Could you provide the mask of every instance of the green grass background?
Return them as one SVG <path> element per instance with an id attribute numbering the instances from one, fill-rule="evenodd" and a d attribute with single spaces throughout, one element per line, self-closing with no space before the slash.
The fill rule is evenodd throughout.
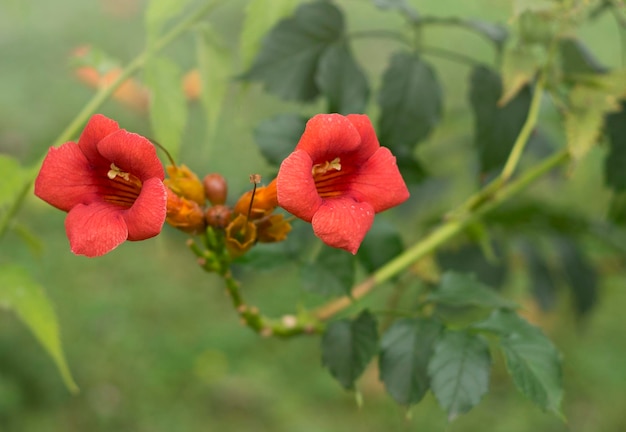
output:
<path id="1" fill-rule="evenodd" d="M 145 242 L 128 243 L 103 258 L 88 259 L 71 255 L 63 229 L 64 214 L 31 197 L 17 217 L 42 239 L 43 250 L 36 255 L 12 233 L 1 244 L 0 261 L 18 262 L 28 267 L 55 304 L 67 357 L 81 391 L 77 396 L 68 395 L 50 359 L 23 325 L 10 313 L 0 313 L 0 431 L 339 431 L 586 431 L 626 431 L 626 347 L 623 334 L 626 297 L 624 277 L 607 275 L 603 283 L 600 304 L 580 327 L 565 306 L 554 316 L 542 320 L 564 357 L 566 423 L 536 408 L 516 391 L 497 355 L 488 396 L 468 414 L 449 424 L 431 395 L 409 412 L 395 404 L 384 392 L 373 364 L 359 383 L 365 402 L 359 409 L 353 394 L 344 392 L 321 366 L 318 337 L 285 340 L 261 339 L 239 324 L 219 279 L 203 273 L 184 246 L 185 236 L 166 227 L 162 236 Z M 73 78 L 67 61 L 74 46 L 90 43 L 127 62 L 143 48 L 142 2 L 136 15 L 120 18 L 105 12 L 114 0 L 60 0 L 56 2 L 0 0 L 0 152 L 16 156 L 25 164 L 35 162 L 93 93 Z M 254 144 L 252 133 L 259 121 L 275 113 L 298 109 L 312 115 L 324 108 L 320 105 L 305 107 L 276 100 L 253 85 L 245 90 L 233 83 L 214 140 L 206 142 L 200 107 L 193 105 L 180 159 L 200 174 L 218 170 L 228 178 L 233 197 L 247 187 L 249 173 L 269 171 Z M 467 66 L 430 56 L 445 89 L 445 120 L 419 153 L 435 176 L 454 185 L 444 199 L 410 205 L 402 215 L 382 215 L 403 223 L 409 240 L 417 240 L 423 231 L 409 216 L 411 211 L 426 213 L 444 209 L 472 191 L 466 160 L 471 153 L 471 119 L 467 111 Z M 245 294 L 270 314 L 289 313 L 298 302 L 312 300 L 298 286 L 296 268 L 243 274 Z M 600 218 L 609 197 L 598 170 L 604 151 L 598 148 L 576 174 L 558 201 Z M 511 17 L 511 3 L 503 0 L 416 0 L 412 2 L 423 14 L 470 17 L 505 22 Z M 462 29 L 438 27 L 425 30 L 427 44 L 458 50 L 491 64 L 494 52 L 483 39 Z M 380 13 L 366 0 L 341 0 L 350 30 L 403 27 L 402 19 L 390 12 Z M 607 17 L 581 29 L 580 34 L 604 64 L 620 65 L 616 25 Z M 389 57 L 398 46 L 388 40 L 361 39 L 355 44 L 356 53 L 376 89 Z M 210 19 L 232 50 L 236 49 L 245 1 L 229 0 Z M 99 111 L 118 120 L 123 128 L 149 135 L 148 119 L 110 101 Z M 193 66 L 193 37 L 184 37 L 166 52 L 186 67 Z M 374 295 L 370 302 L 384 301 L 384 295 Z M 415 195 L 430 196 L 420 188 Z"/>

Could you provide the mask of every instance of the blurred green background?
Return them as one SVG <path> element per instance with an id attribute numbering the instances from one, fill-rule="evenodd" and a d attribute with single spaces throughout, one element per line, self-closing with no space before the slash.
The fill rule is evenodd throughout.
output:
<path id="1" fill-rule="evenodd" d="M 564 355 L 566 423 L 538 409 L 516 391 L 497 355 L 488 396 L 468 414 L 447 425 L 445 415 L 430 395 L 408 413 L 386 395 L 372 364 L 359 383 L 365 404 L 359 409 L 352 394 L 343 391 L 320 365 L 319 339 L 312 337 L 285 341 L 260 338 L 239 324 L 218 278 L 203 273 L 184 245 L 185 236 L 166 227 L 162 235 L 149 241 L 126 244 L 101 259 L 88 259 L 71 255 L 63 228 L 64 214 L 31 197 L 17 217 L 41 237 L 42 250 L 35 253 L 11 233 L 2 244 L 0 259 L 24 264 L 43 285 L 56 307 L 69 364 L 82 392 L 75 397 L 67 393 L 51 360 L 24 326 L 11 313 L 0 313 L 0 431 L 346 431 L 416 430 L 479 431 L 626 431 L 626 377 L 623 309 L 626 305 L 625 279 L 620 274 L 622 263 L 608 263 L 599 304 L 581 325 L 565 305 L 548 316 L 536 317 Z M 126 63 L 144 47 L 143 2 L 136 0 L 62 0 L 57 2 L 0 0 L 0 152 L 15 156 L 25 164 L 35 162 L 94 92 L 75 79 L 68 61 L 75 47 L 89 43 Z M 232 199 L 247 187 L 250 172 L 270 173 L 255 146 L 252 132 L 259 121 L 276 113 L 297 109 L 310 115 L 322 110 L 323 106 L 301 106 L 278 101 L 255 86 L 231 84 L 215 136 L 208 143 L 200 107 L 193 103 L 180 159 L 200 174 L 219 171 L 228 177 Z M 472 191 L 470 160 L 472 119 L 467 109 L 467 66 L 430 56 L 445 90 L 445 120 L 419 153 L 434 176 L 453 185 L 442 198 L 430 182 L 413 193 L 424 201 L 407 204 L 404 213 L 381 216 L 404 224 L 408 241 L 419 239 L 423 229 L 406 215 L 423 215 L 446 209 Z M 298 285 L 296 268 L 243 273 L 245 295 L 272 315 L 291 312 L 297 303 L 312 300 Z M 594 217 L 602 217 L 608 199 L 599 172 L 603 150 L 596 149 L 558 200 Z M 506 23 L 512 13 L 511 2 L 500 0 L 462 1 L 416 0 L 412 2 L 422 14 L 469 17 Z M 424 35 L 429 45 L 457 50 L 491 64 L 495 54 L 483 39 L 462 29 L 435 26 Z M 345 10 L 350 30 L 402 28 L 403 20 L 394 13 L 377 11 L 369 0 L 347 0 L 336 2 Z M 580 30 L 580 35 L 604 65 L 619 65 L 617 28 L 608 16 Z M 376 88 L 389 57 L 398 46 L 388 40 L 361 39 L 354 44 L 356 54 Z M 235 56 L 246 1 L 228 0 L 209 19 Z M 110 101 L 100 111 L 127 129 L 150 136 L 148 117 Z M 165 51 L 188 69 L 194 66 L 194 39 L 188 34 Z M 523 283 L 523 278 L 512 276 L 512 285 Z M 385 301 L 379 293 L 368 302 Z"/>

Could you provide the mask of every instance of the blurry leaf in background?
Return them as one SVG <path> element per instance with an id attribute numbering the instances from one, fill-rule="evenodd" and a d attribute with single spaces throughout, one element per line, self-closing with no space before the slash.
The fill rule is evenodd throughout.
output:
<path id="1" fill-rule="evenodd" d="M 607 68 L 598 61 L 589 50 L 578 38 L 570 37 L 564 37 L 559 39 L 559 50 L 561 62 L 561 69 L 564 74 L 569 75 L 576 74 L 603 73 L 607 72 Z"/>
<path id="2" fill-rule="evenodd" d="M 557 287 L 553 276 L 548 264 L 545 254 L 540 251 L 538 246 L 529 240 L 523 239 L 521 244 L 522 252 L 526 262 L 527 268 L 530 278 L 532 292 L 539 305 L 542 310 L 547 311 L 553 309 L 557 301 L 556 297 Z"/>
<path id="3" fill-rule="evenodd" d="M 502 297 L 494 290 L 478 281 L 473 274 L 465 274 L 449 271 L 443 274 L 439 286 L 429 294 L 426 300 L 449 306 L 463 307 L 468 306 L 491 308 L 516 308 L 517 304 Z"/>
<path id="4" fill-rule="evenodd" d="M 564 276 L 571 290 L 572 298 L 576 312 L 582 316 L 589 312 L 594 306 L 597 301 L 598 293 L 598 278 L 595 270 L 592 264 L 580 248 L 572 239 L 562 236 L 555 238 L 554 242 Z"/>
<path id="5" fill-rule="evenodd" d="M 509 34 L 507 28 L 499 24 L 477 19 L 467 19 L 462 21 L 462 25 L 471 29 L 481 34 L 486 37 L 494 43 L 499 51 L 502 50 Z"/>
<path id="6" fill-rule="evenodd" d="M 604 176 L 606 185 L 618 191 L 622 191 L 626 190 L 626 100 L 621 100 L 621 110 L 615 113 L 609 114 L 606 118 L 606 133 L 608 137 L 609 145 L 609 151 L 606 157 L 604 167 Z"/>
<path id="7" fill-rule="evenodd" d="M 525 121 L 530 106 L 531 92 L 528 86 L 520 90 L 515 97 L 502 107 L 497 105 L 502 93 L 502 85 L 500 77 L 495 71 L 483 66 L 478 66 L 471 71 L 470 82 L 469 98 L 474 114 L 474 142 L 478 152 L 481 173 L 488 173 L 503 166 Z"/>
<path id="8" fill-rule="evenodd" d="M 182 86 L 182 74 L 178 65 L 167 58 L 159 57 L 153 57 L 145 66 L 145 81 L 151 92 L 150 117 L 152 129 L 154 133 L 154 139 L 168 150 L 172 156 L 176 159 L 180 149 L 183 133 L 187 120 L 188 110 Z"/>
<path id="9" fill-rule="evenodd" d="M 473 273 L 479 281 L 497 290 L 503 286 L 508 270 L 508 266 L 501 249 L 500 244 L 496 242 L 492 245 L 499 261 L 495 263 L 488 261 L 479 246 L 474 243 L 466 243 L 456 248 L 444 249 L 440 250 L 437 254 L 437 261 L 442 269 L 447 271 L 452 270 L 461 273 Z"/>
<path id="10" fill-rule="evenodd" d="M 420 401 L 429 389 L 430 385 L 427 368 L 433 352 L 434 344 L 442 330 L 441 324 L 433 319 L 419 318 L 402 318 L 395 321 L 387 330 L 381 338 L 379 367 L 381 379 L 384 383 L 387 391 L 396 402 L 403 405 L 411 405 Z"/>
<path id="11" fill-rule="evenodd" d="M 610 221 L 618 225 L 626 226 L 626 192 L 614 192 L 611 198 L 610 202 L 607 216 Z"/>
<path id="12" fill-rule="evenodd" d="M 263 40 L 262 47 L 249 70 L 242 77 L 243 79 L 263 82 L 268 91 L 286 100 L 297 100 L 305 102 L 313 100 L 320 93 L 315 81 L 315 76 L 320 58 L 325 49 L 340 39 L 344 30 L 344 22 L 342 12 L 331 3 L 319 1 L 298 6 L 294 16 L 280 21 Z"/>
<path id="13" fill-rule="evenodd" d="M 518 25 L 520 41 L 526 47 L 536 44 L 548 47 L 558 31 L 558 21 L 551 14 L 537 13 L 530 10 L 525 10 L 518 18 Z"/>
<path id="14" fill-rule="evenodd" d="M 480 335 L 475 335 L 462 331 L 446 331 L 436 343 L 434 353 L 428 365 L 428 372 L 431 379 L 431 388 L 441 407 L 447 412 L 449 421 L 454 420 L 457 416 L 466 412 L 479 403 L 481 398 L 488 390 L 491 359 L 488 344 Z"/>
<path id="15" fill-rule="evenodd" d="M 346 115 L 352 113 L 364 113 L 369 95 L 369 88 L 367 78 L 354 58 L 349 46 L 345 40 L 331 45 L 325 50 L 320 59 L 316 77 L 317 85 L 328 101 L 328 112 Z"/>
<path id="16" fill-rule="evenodd" d="M 258 52 L 263 38 L 274 25 L 281 19 L 291 14 L 298 3 L 297 0 L 251 0 L 245 8 L 245 16 L 239 44 L 239 50 L 243 67 L 248 68 Z"/>
<path id="17" fill-rule="evenodd" d="M 197 35 L 197 56 L 200 79 L 201 91 L 201 98 L 206 115 L 208 141 L 210 146 L 218 127 L 218 123 L 226 94 L 230 82 L 232 71 L 232 61 L 230 53 L 218 34 L 207 24 L 204 24 L 199 27 Z"/>
<path id="18" fill-rule="evenodd" d="M 353 390 L 355 382 L 365 369 L 367 365 L 376 353 L 378 348 L 378 342 L 377 323 L 375 318 L 369 311 L 365 310 L 354 320 L 343 319 L 331 322 L 328 326 L 321 340 L 322 354 L 322 363 L 340 383 L 345 389 Z"/>
<path id="19" fill-rule="evenodd" d="M 532 82 L 543 61 L 540 50 L 533 46 L 518 45 L 520 46 L 512 46 L 505 50 L 502 65 L 502 93 L 497 103 L 501 107 L 505 106 L 509 103 Z"/>
<path id="20" fill-rule="evenodd" d="M 181 13 L 181 12 L 191 0 L 149 0 L 146 10 L 145 20 L 148 46 L 151 45 L 160 35 L 165 24 L 171 19 Z"/>
<path id="21" fill-rule="evenodd" d="M 5 224 L 9 222 L 6 218 L 10 216 L 8 212 L 20 195 L 24 192 L 24 188 L 28 187 L 31 179 L 29 172 L 22 167 L 15 158 L 5 155 L 0 154 L 0 172 L 2 172 L 2 180 L 0 183 L 0 226 L 4 227 Z"/>
<path id="22" fill-rule="evenodd" d="M 402 238 L 395 226 L 381 218 L 375 218 L 372 226 L 365 237 L 356 256 L 369 274 L 373 272 L 401 253 L 404 249 Z"/>
<path id="23" fill-rule="evenodd" d="M 379 8 L 385 10 L 385 9 L 398 10 L 402 12 L 408 16 L 411 20 L 415 21 L 419 21 L 419 13 L 409 4 L 407 0 L 373 0 L 373 3 Z"/>
<path id="24" fill-rule="evenodd" d="M 0 308 L 8 309 L 14 311 L 17 315 L 29 328 L 54 361 L 68 390 L 76 394 L 79 390 L 70 373 L 62 348 L 57 318 L 51 303 L 40 286 L 33 280 L 26 270 L 17 266 L 5 265 L 0 267 Z"/>
<path id="25" fill-rule="evenodd" d="M 381 110 L 378 133 L 381 144 L 391 149 L 394 154 L 400 159 L 412 156 L 414 147 L 428 136 L 432 130 L 441 120 L 443 92 L 434 69 L 417 55 L 402 51 L 394 54 L 389 65 L 384 74 L 378 96 L 378 100 Z"/>
<path id="26" fill-rule="evenodd" d="M 303 288 L 309 291 L 325 296 L 335 296 L 348 295 L 355 281 L 356 261 L 356 257 L 350 253 L 340 249 L 323 246 L 323 248 L 316 258 L 314 262 L 303 264 L 300 268 L 300 275 Z"/>
<path id="27" fill-rule="evenodd" d="M 289 114 L 280 114 L 274 117 L 262 121 L 257 127 L 254 132 L 254 136 L 262 154 L 269 163 L 278 167 L 286 157 L 293 152 L 303 133 L 308 119 L 298 114 Z"/>
<path id="28" fill-rule="evenodd" d="M 413 185 L 418 184 L 425 180 L 428 176 L 428 173 L 425 169 L 420 161 L 416 157 L 412 156 L 405 156 L 396 160 L 397 164 L 403 178 L 408 185 Z"/>
<path id="29" fill-rule="evenodd" d="M 539 328 L 533 326 L 513 312 L 502 310 L 495 310 L 489 318 L 475 325 L 475 329 L 493 332 L 501 336 L 500 347 L 505 356 L 507 368 L 519 390 L 535 403 L 543 409 L 553 411 L 557 416 L 561 414 L 560 408 L 563 390 L 562 385 L 562 375 L 560 354 L 549 339 L 543 334 Z"/>

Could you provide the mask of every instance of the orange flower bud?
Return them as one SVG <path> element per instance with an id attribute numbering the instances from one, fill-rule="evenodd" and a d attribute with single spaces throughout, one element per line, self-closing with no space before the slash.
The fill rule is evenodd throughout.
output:
<path id="1" fill-rule="evenodd" d="M 268 186 L 257 188 L 253 195 L 253 191 L 249 191 L 243 194 L 233 208 L 234 213 L 247 215 L 250 208 L 249 219 L 258 219 L 270 214 L 278 205 L 276 184 L 276 180 L 273 180 Z M 252 206 L 249 205 L 253 199 Z"/>
<path id="2" fill-rule="evenodd" d="M 202 89 L 202 80 L 198 69 L 192 69 L 184 75 L 182 85 L 184 94 L 189 101 L 197 100 L 200 98 Z"/>
<path id="3" fill-rule="evenodd" d="M 227 250 L 232 258 L 236 258 L 242 255 L 250 249 L 256 243 L 257 229 L 255 225 L 247 220 L 246 216 L 239 214 L 227 227 L 225 231 L 225 242 Z"/>
<path id="4" fill-rule="evenodd" d="M 220 205 L 226 203 L 227 193 L 227 183 L 225 178 L 220 174 L 216 173 L 212 173 L 205 176 L 203 180 L 204 190 L 206 197 L 212 205 Z"/>
<path id="5" fill-rule="evenodd" d="M 287 238 L 287 234 L 291 231 L 291 224 L 286 220 L 282 214 L 276 214 L 257 222 L 257 241 L 262 242 L 269 243 L 283 241 Z"/>
<path id="6" fill-rule="evenodd" d="M 195 202 L 179 196 L 167 187 L 167 205 L 166 222 L 172 226 L 188 233 L 195 234 L 203 231 L 206 225 L 205 218 L 202 210 L 199 205 Z"/>
<path id="7" fill-rule="evenodd" d="M 184 165 L 176 166 L 170 165 L 166 167 L 169 178 L 163 181 L 166 186 L 179 196 L 195 202 L 201 206 L 203 206 L 205 202 L 204 187 L 197 176 L 188 167 Z"/>
<path id="8" fill-rule="evenodd" d="M 231 222 L 232 209 L 226 206 L 222 205 L 215 205 L 207 209 L 205 213 L 205 217 L 206 221 L 210 226 L 223 229 Z"/>

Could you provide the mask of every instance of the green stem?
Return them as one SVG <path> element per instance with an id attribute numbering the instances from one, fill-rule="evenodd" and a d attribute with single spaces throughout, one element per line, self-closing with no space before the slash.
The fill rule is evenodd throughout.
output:
<path id="1" fill-rule="evenodd" d="M 363 297 L 375 288 L 407 268 L 412 264 L 431 253 L 443 244 L 460 233 L 467 227 L 480 219 L 555 167 L 569 159 L 569 152 L 565 149 L 556 153 L 535 166 L 516 180 L 504 186 L 495 193 L 491 195 L 489 200 L 484 201 L 464 218 L 457 218 L 446 221 L 419 242 L 399 256 L 392 260 L 382 267 L 361 283 L 353 288 L 350 295 L 328 303 L 313 312 L 318 319 L 325 320 L 353 304 L 353 301 Z"/>
<path id="2" fill-rule="evenodd" d="M 72 139 L 87 120 L 113 93 L 123 82 L 139 70 L 151 56 L 158 52 L 177 38 L 218 5 L 218 0 L 213 0 L 200 7 L 188 17 L 179 23 L 168 32 L 147 48 L 125 67 L 118 77 L 108 86 L 101 89 L 93 96 L 76 116 L 53 142 L 51 146 L 56 147 Z M 23 203 L 34 181 L 35 173 L 27 182 L 0 222 L 0 238 L 1 240 L 8 228 L 11 221 Z M 37 165 L 42 165 L 40 161 Z"/>

